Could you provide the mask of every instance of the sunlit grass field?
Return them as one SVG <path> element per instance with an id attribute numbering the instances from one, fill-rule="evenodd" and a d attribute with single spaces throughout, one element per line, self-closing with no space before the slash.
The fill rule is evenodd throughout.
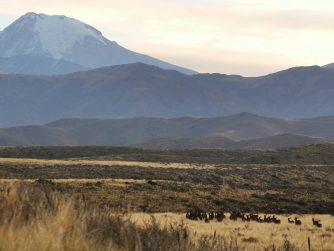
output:
<path id="1" fill-rule="evenodd" d="M 189 168 L 198 169 L 208 169 L 213 168 L 216 166 L 211 164 L 183 163 L 170 163 L 148 162 L 131 161 L 111 160 L 81 160 L 79 159 L 61 160 L 33 159 L 17 158 L 0 158 L 0 163 L 7 165 L 23 165 L 46 166 L 53 166 L 58 165 L 67 166 L 71 166 L 75 165 L 80 166 L 122 166 L 127 167 L 131 166 L 151 168 L 164 168 L 185 169 Z"/>
<path id="2" fill-rule="evenodd" d="M 226 219 L 222 223 L 214 220 L 208 222 L 187 220 L 185 214 L 167 213 L 152 213 L 129 212 L 117 213 L 109 207 L 97 207 L 88 203 L 82 198 L 78 199 L 55 191 L 45 190 L 41 185 L 41 181 L 26 182 L 18 181 L 6 181 L 0 183 L 1 212 L 0 221 L 0 250 L 74 250 L 227 250 L 285 250 L 308 250 L 308 237 L 310 241 L 311 250 L 329 251 L 334 249 L 334 217 L 329 215 L 278 215 L 282 222 L 281 224 L 276 224 L 236 221 Z M 302 223 L 301 227 L 288 223 L 287 217 L 293 217 L 298 216 Z M 312 217 L 320 220 L 323 226 L 319 228 L 312 225 Z"/>
<path id="3" fill-rule="evenodd" d="M 284 243 L 285 240 L 289 240 L 293 245 L 301 250 L 308 250 L 308 239 L 309 237 L 312 250 L 334 250 L 334 217 L 330 215 L 276 215 L 282 220 L 281 224 L 251 222 L 245 222 L 241 220 L 233 221 L 228 219 L 229 214 L 227 213 L 227 218 L 222 222 L 218 222 L 214 220 L 207 223 L 203 221 L 194 221 L 186 219 L 184 214 L 165 213 L 153 214 L 153 216 L 162 226 L 167 226 L 171 224 L 184 224 L 189 228 L 192 238 L 196 239 L 203 235 L 216 236 L 221 236 L 228 240 L 237 243 L 239 247 L 246 248 L 246 250 L 263 250 L 271 244 Z M 140 225 L 150 221 L 152 215 L 140 213 L 128 215 L 132 221 Z M 298 226 L 294 224 L 288 223 L 288 217 L 294 218 L 296 216 L 302 221 L 302 225 Z M 322 224 L 322 228 L 318 228 L 312 224 L 312 218 L 319 219 Z"/>

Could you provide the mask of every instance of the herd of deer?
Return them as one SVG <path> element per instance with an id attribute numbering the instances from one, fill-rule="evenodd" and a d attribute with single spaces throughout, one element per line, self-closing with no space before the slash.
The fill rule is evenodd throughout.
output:
<path id="1" fill-rule="evenodd" d="M 237 221 L 239 218 L 243 221 L 249 221 L 247 222 L 253 221 L 261 223 L 270 223 L 279 224 L 282 222 L 281 221 L 277 216 L 273 215 L 271 216 L 265 215 L 262 217 L 257 214 L 251 214 L 253 213 L 248 214 L 237 212 L 232 212 L 229 217 L 230 220 Z M 186 214 L 186 218 L 190 220 L 203 220 L 207 223 L 208 223 L 213 220 L 217 220 L 218 222 L 222 222 L 226 217 L 225 213 L 222 211 L 214 212 L 216 211 L 209 212 L 205 212 L 201 210 L 189 210 Z M 296 217 L 294 219 L 288 218 L 288 222 L 292 224 L 298 225 L 302 225 L 302 224 L 301 220 Z M 320 220 L 316 220 L 312 217 L 312 222 L 314 226 L 320 227 L 321 229 L 322 225 L 320 222 Z"/>

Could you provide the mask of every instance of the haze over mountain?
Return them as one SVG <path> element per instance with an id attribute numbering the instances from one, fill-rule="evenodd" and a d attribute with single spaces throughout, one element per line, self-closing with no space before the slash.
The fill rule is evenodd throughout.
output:
<path id="1" fill-rule="evenodd" d="M 30 126 L 6 128 L 0 129 L 0 145 L 6 146 L 27 145 L 98 145 L 121 146 L 134 146 L 157 149 L 212 148 L 260 148 L 264 149 L 330 142 L 334 141 L 334 117 L 319 118 L 302 120 L 290 120 L 264 117 L 247 113 L 242 113 L 237 115 L 213 118 L 192 118 L 188 117 L 171 119 L 151 118 L 116 119 L 63 119 L 40 126 Z"/>
<path id="2" fill-rule="evenodd" d="M 316 66 L 294 68 L 266 76 L 254 78 L 246 78 L 239 76 L 216 74 L 185 75 L 173 70 L 164 70 L 160 68 L 139 63 L 134 64 L 115 66 L 60 76 L 33 76 L 0 74 L 0 127 L 19 125 L 40 124 L 63 118 L 120 118 L 143 117 L 161 117 L 166 118 L 190 116 L 195 117 L 210 117 L 223 116 L 245 112 L 255 113 L 264 116 L 290 118 L 304 118 L 334 115 L 334 71 L 329 69 Z"/>
<path id="3" fill-rule="evenodd" d="M 167 69 L 174 69 L 187 74 L 192 74 L 196 72 L 170 64 L 148 56 L 131 51 L 104 37 L 101 32 L 90 26 L 78 20 L 64 16 L 51 16 L 43 14 L 27 13 L 10 25 L 0 33 L 0 72 L 30 74 L 40 74 L 44 75 L 61 74 L 108 66 L 141 62 Z"/>
<path id="4" fill-rule="evenodd" d="M 55 74 L 55 75 L 81 71 L 88 70 L 89 68 L 67 61 L 61 60 L 57 60 L 50 58 L 41 56 L 33 55 L 20 55 L 7 58 L 0 58 L 0 68 L 2 72 L 7 73 L 33 74 L 37 75 L 41 74 L 42 75 L 51 75 Z"/>

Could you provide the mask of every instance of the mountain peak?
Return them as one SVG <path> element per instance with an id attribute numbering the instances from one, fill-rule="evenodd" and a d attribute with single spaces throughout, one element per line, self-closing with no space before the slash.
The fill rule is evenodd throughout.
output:
<path id="1" fill-rule="evenodd" d="M 101 32 L 90 26 L 78 20 L 61 15 L 55 15 L 37 14 L 33 12 L 29 12 L 5 29 L 5 34 L 0 37 L 1 49 L 0 55 L 4 57 L 10 57 L 22 54 L 36 54 L 42 56 L 47 56 L 56 59 L 63 59 L 74 47 L 82 43 L 86 39 L 92 39 L 98 43 L 107 44 L 107 40 L 103 37 Z M 14 40 L 14 37 L 16 41 L 13 46 L 6 42 L 9 40 Z"/>
<path id="2" fill-rule="evenodd" d="M 18 20 L 27 19 L 39 18 L 39 19 L 56 18 L 58 18 L 60 20 L 68 19 L 72 19 L 74 18 L 70 18 L 64 15 L 49 15 L 42 13 L 29 12 L 19 18 Z"/>
<path id="3" fill-rule="evenodd" d="M 105 38 L 99 30 L 79 20 L 62 15 L 50 15 L 39 13 L 29 12 L 19 18 L 0 33 L 0 58 L 11 58 L 21 56 L 33 55 L 58 61 L 64 61 L 76 64 L 83 69 L 91 69 L 109 66 L 134 63 L 139 62 L 156 66 L 166 69 L 173 69 L 188 74 L 194 74 L 194 71 L 174 65 L 168 63 L 145 55 L 134 52 L 122 47 L 115 42 Z M 17 61 L 15 65 L 22 66 L 22 61 Z M 21 69 L 17 68 L 11 73 L 18 73 Z M 41 64 L 34 66 L 35 69 L 42 68 Z"/>
<path id="4" fill-rule="evenodd" d="M 34 12 L 29 12 L 27 13 L 20 18 L 25 17 L 32 17 L 40 15 Z"/>

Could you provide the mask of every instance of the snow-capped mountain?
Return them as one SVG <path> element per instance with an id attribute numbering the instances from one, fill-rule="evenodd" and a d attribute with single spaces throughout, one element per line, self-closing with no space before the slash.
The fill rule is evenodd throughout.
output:
<path id="1" fill-rule="evenodd" d="M 17 61 L 23 56 L 26 58 L 32 56 L 35 60 L 36 56 L 51 60 L 49 63 L 51 69 L 39 73 L 42 74 L 56 74 L 60 72 L 53 71 L 52 65 L 70 65 L 70 63 L 75 65 L 74 69 L 79 70 L 90 69 L 99 67 L 140 62 L 157 66 L 167 69 L 173 69 L 188 74 L 194 73 L 193 71 L 167 63 L 157 59 L 128 50 L 122 47 L 115 42 L 107 39 L 97 29 L 78 20 L 64 16 L 29 13 L 21 17 L 1 32 L 0 33 L 0 62 L 5 61 L 10 59 L 13 65 L 21 65 L 21 68 L 27 69 L 30 67 L 22 67 L 26 62 Z M 29 73 L 29 70 L 23 72 L 12 68 L 6 72 L 21 73 Z M 37 64 L 33 68 L 38 70 L 40 64 L 36 60 L 32 64 Z M 6 69 L 2 69 L 0 65 L 0 71 L 6 71 Z M 63 72 L 70 72 L 73 70 L 70 69 Z M 36 72 L 31 73 L 36 75 Z"/>

